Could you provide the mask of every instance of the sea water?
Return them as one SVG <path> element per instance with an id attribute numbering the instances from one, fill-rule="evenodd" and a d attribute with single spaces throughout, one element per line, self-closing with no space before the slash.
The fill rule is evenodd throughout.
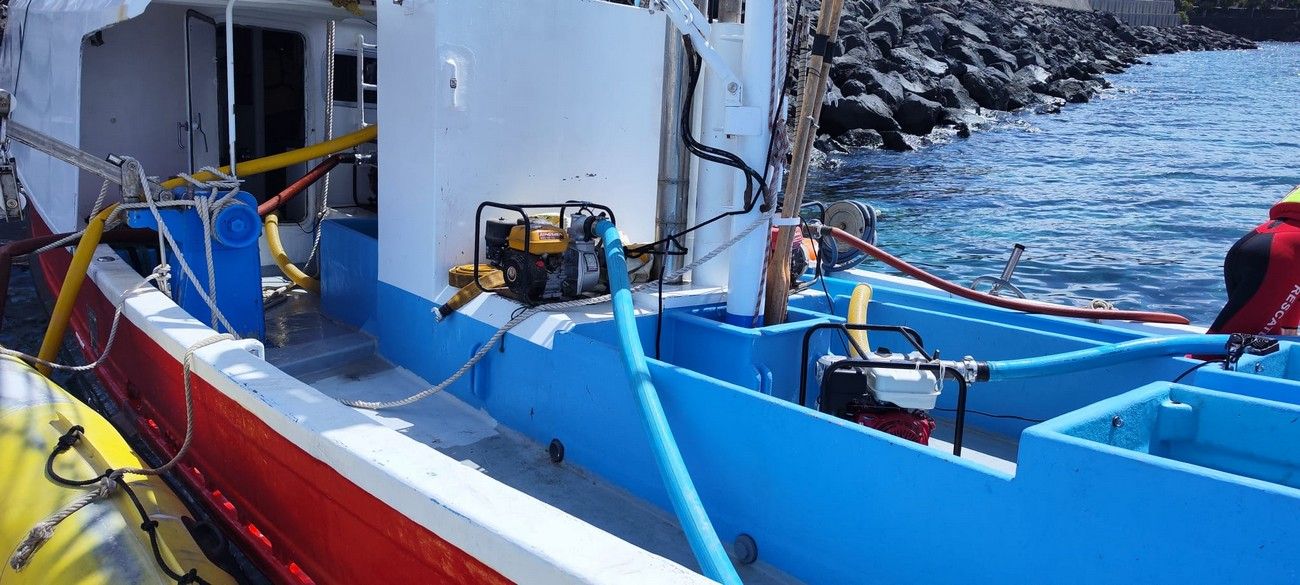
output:
<path id="1" fill-rule="evenodd" d="M 1057 115 L 1019 114 L 1006 117 L 968 139 L 956 139 L 914 152 L 867 151 L 836 156 L 811 176 L 808 197 L 825 201 L 858 197 L 883 211 L 878 242 L 884 249 L 940 276 L 967 285 L 978 275 L 999 275 L 1014 242 L 1028 247 L 1012 281 L 1033 299 L 1078 305 L 1100 298 L 1121 307 L 1182 313 L 1198 324 L 1209 324 L 1226 300 L 1221 268 L 1224 254 L 1237 239 L 1267 218 L 1268 208 L 1300 182 L 1300 43 L 1268 43 L 1253 51 L 1189 53 L 1148 57 L 1149 63 L 1109 77 L 1115 87 L 1088 104 L 1068 105 Z M 865 269 L 890 270 L 879 263 L 866 262 Z"/>

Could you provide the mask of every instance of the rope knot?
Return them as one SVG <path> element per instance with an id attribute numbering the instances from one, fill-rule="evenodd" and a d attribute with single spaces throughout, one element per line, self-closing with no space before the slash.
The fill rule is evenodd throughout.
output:
<path id="1" fill-rule="evenodd" d="M 105 497 L 115 489 L 117 484 L 113 473 L 100 480 L 96 489 L 71 502 L 33 527 L 15 550 L 9 560 L 9 566 L 15 571 L 22 571 L 29 564 L 34 553 L 54 535 L 55 528 L 58 524 L 81 508 Z"/>
<path id="2" fill-rule="evenodd" d="M 1095 309 L 1108 310 L 1114 310 L 1115 306 L 1112 302 L 1102 299 L 1093 299 L 1089 304 L 1089 308 Z"/>
<path id="3" fill-rule="evenodd" d="M 79 425 L 74 425 L 58 439 L 55 453 L 61 453 L 65 452 L 76 444 L 80 439 L 85 429 Z"/>
<path id="4" fill-rule="evenodd" d="M 43 523 L 32 528 L 22 542 L 9 559 L 9 566 L 15 571 L 22 571 L 29 563 L 36 550 L 54 535 L 54 526 Z"/>

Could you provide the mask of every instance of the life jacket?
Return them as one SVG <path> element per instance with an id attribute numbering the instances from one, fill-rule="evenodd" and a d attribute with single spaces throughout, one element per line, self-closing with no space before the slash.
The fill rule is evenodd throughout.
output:
<path id="1" fill-rule="evenodd" d="M 1300 323 L 1300 187 L 1298 187 L 1270 209 L 1269 219 L 1241 238 L 1229 251 L 1225 259 L 1224 272 L 1228 293 L 1228 302 L 1209 329 L 1211 333 L 1281 334 L 1286 330 L 1295 330 Z"/>

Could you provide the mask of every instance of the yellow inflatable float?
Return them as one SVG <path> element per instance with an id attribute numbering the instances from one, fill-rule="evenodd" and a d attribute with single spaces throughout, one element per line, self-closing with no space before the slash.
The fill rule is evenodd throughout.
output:
<path id="1" fill-rule="evenodd" d="M 75 425 L 84 429 L 79 438 L 64 440 L 69 447 L 54 458 L 51 470 L 59 477 L 75 480 L 92 479 L 108 469 L 148 467 L 102 416 L 20 361 L 0 355 L 0 546 L 5 562 L 0 567 L 0 585 L 39 584 L 77 585 L 206 583 L 232 585 L 237 581 L 206 558 L 183 522 L 189 510 L 159 477 L 128 474 L 122 478 L 148 515 L 145 520 L 125 489 L 118 487 L 107 497 L 90 503 L 61 522 L 50 539 L 34 551 L 20 571 L 10 565 L 14 554 L 35 525 L 95 488 L 63 485 L 46 473 L 46 466 L 61 437 L 78 435 L 69 432 Z M 157 555 L 143 524 L 156 521 Z"/>

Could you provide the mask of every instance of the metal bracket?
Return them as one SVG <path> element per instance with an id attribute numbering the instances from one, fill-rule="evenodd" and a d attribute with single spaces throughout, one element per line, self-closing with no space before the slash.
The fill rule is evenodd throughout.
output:
<path id="1" fill-rule="evenodd" d="M 660 0 L 658 5 L 667 15 L 681 34 L 690 38 L 694 49 L 708 66 L 723 79 L 725 91 L 724 96 L 724 105 L 731 106 L 742 105 L 743 85 L 739 77 L 720 54 L 708 43 L 708 36 L 711 29 L 707 19 L 690 0 Z"/>
<path id="2" fill-rule="evenodd" d="M 25 201 L 18 181 L 13 159 L 5 156 L 0 162 L 0 200 L 4 209 L 0 211 L 0 215 L 6 220 L 23 220 L 23 211 Z"/>

